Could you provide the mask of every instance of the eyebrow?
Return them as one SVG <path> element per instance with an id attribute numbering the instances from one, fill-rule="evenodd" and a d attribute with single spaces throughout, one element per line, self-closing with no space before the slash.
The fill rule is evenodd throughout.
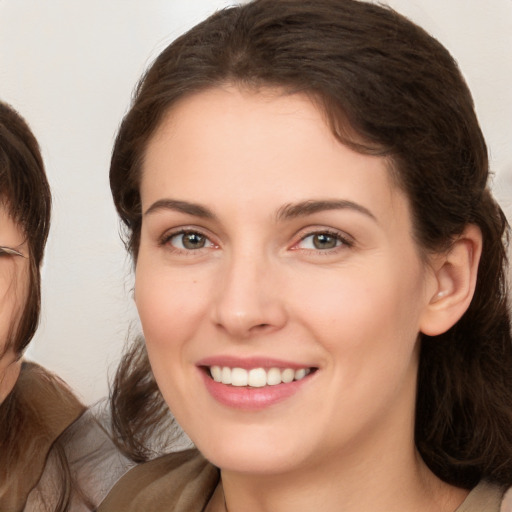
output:
<path id="1" fill-rule="evenodd" d="M 308 200 L 300 202 L 287 204 L 278 209 L 276 216 L 277 221 L 292 219 L 304 216 L 312 215 L 321 211 L 349 209 L 363 214 L 378 223 L 376 218 L 371 211 L 361 205 L 348 200 Z M 152 204 L 145 212 L 144 215 L 155 213 L 162 210 L 171 210 L 206 219 L 215 219 L 216 217 L 212 211 L 205 207 L 196 203 L 170 199 L 161 199 Z"/>
<path id="2" fill-rule="evenodd" d="M 171 210 L 183 213 L 202 218 L 210 219 L 214 219 L 215 215 L 207 208 L 199 204 L 170 199 L 161 199 L 152 204 L 145 212 L 144 215 L 151 214 L 163 210 Z"/>
<path id="3" fill-rule="evenodd" d="M 306 201 L 285 205 L 278 210 L 277 215 L 277 220 L 282 220 L 291 219 L 304 216 L 312 215 L 319 212 L 331 210 L 340 210 L 349 209 L 365 215 L 366 216 L 377 222 L 375 215 L 369 210 L 363 206 L 348 200 L 308 200 Z"/>

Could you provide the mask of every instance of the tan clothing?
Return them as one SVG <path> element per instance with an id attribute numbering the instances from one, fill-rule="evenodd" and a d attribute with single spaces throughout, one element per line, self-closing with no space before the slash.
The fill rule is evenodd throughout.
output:
<path id="1" fill-rule="evenodd" d="M 132 469 L 117 483 L 99 508 L 97 512 L 164 512 L 203 512 L 211 498 L 219 482 L 219 471 L 202 457 L 197 450 L 187 450 L 180 452 L 169 454 Z M 455 512 L 499 512 L 504 490 L 496 486 L 482 482 L 470 492 L 465 501 Z"/>
<path id="2" fill-rule="evenodd" d="M 170 511 L 175 512 L 188 512 L 203 511 L 210 499 L 219 481 L 219 471 L 202 457 L 196 450 L 187 450 L 166 455 L 134 468 L 125 475 L 114 487 L 110 493 L 100 506 L 97 512 L 133 512 L 137 511 L 152 512 Z"/>
<path id="3" fill-rule="evenodd" d="M 44 470 L 48 455 L 54 443 L 64 430 L 83 413 L 84 407 L 74 396 L 64 383 L 43 368 L 35 364 L 24 362 L 18 379 L 12 391 L 0 405 L 0 417 L 2 432 L 0 442 L 0 511 L 17 512 L 23 510 L 29 493 L 39 480 Z M 6 459 L 19 461 L 14 470 L 6 467 Z"/>
<path id="4" fill-rule="evenodd" d="M 0 445 L 0 512 L 54 512 L 64 486 L 64 476 L 73 481 L 70 512 L 86 512 L 94 510 L 119 478 L 135 464 L 122 455 L 116 447 L 96 411 L 86 410 L 63 382 L 45 369 L 33 363 L 24 362 L 14 389 L 0 406 L 1 432 Z M 6 458 L 19 461 L 19 465 L 9 471 L 4 471 Z M 68 471 L 62 471 L 62 462 Z"/>
<path id="5" fill-rule="evenodd" d="M 59 438 L 60 443 L 74 483 L 70 512 L 88 512 L 95 511 L 100 503 L 120 477 L 136 464 L 123 456 L 113 442 L 109 433 L 101 421 L 101 415 L 94 409 L 89 409 L 67 428 Z M 62 478 L 58 471 L 58 466 L 52 463 L 55 458 L 54 450 L 52 450 L 42 476 L 35 489 L 30 493 L 24 512 L 53 512 L 56 496 L 62 484 Z"/>
<path id="6" fill-rule="evenodd" d="M 504 489 L 486 482 L 482 482 L 470 492 L 466 499 L 455 512 L 509 512 L 511 511 L 500 508 L 503 500 Z"/>

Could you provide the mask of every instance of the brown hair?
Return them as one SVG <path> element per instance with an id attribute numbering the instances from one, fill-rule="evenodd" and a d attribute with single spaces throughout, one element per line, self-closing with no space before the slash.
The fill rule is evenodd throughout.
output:
<path id="1" fill-rule="evenodd" d="M 0 406 L 0 488 L 8 491 L 6 497 L 0 492 L 1 506 L 13 510 L 20 510 L 32 486 L 36 485 L 42 469 L 47 461 L 47 450 L 51 445 L 53 461 L 56 467 L 56 490 L 53 494 L 52 501 L 45 509 L 57 512 L 66 512 L 71 505 L 71 491 L 76 489 L 64 451 L 64 447 L 59 440 L 53 442 L 57 434 L 70 421 L 83 412 L 83 407 L 67 386 L 53 374 L 34 364 L 23 363 L 24 368 L 15 387 Z M 16 224 L 20 226 L 28 246 L 29 271 L 28 294 L 21 310 L 19 320 L 14 322 L 4 350 L 0 354 L 0 358 L 11 348 L 20 359 L 35 332 L 39 321 L 41 294 L 41 282 L 40 269 L 50 225 L 51 205 L 51 195 L 38 143 L 26 122 L 12 107 L 0 101 L 0 201 Z M 51 413 L 42 410 L 41 404 L 52 403 Z"/>
<path id="2" fill-rule="evenodd" d="M 38 143 L 27 124 L 16 111 L 4 103 L 0 103 L 0 199 L 13 219 L 22 229 L 28 244 L 29 273 L 28 296 L 22 312 L 20 321 L 5 350 L 12 348 L 20 356 L 34 335 L 38 324 L 40 309 L 41 290 L 40 267 L 49 230 L 51 210 L 51 196 Z"/>
<path id="3" fill-rule="evenodd" d="M 410 200 L 417 243 L 425 252 L 445 250 L 469 223 L 477 225 L 483 234 L 483 250 L 474 300 L 461 320 L 445 334 L 432 338 L 422 335 L 417 397 L 416 444 L 426 463 L 443 480 L 470 489 L 481 477 L 511 485 L 512 481 L 512 354 L 505 280 L 507 221 L 489 192 L 489 172 L 486 145 L 475 114 L 471 94 L 453 58 L 441 44 L 416 25 L 389 8 L 353 0 L 257 0 L 245 5 L 220 11 L 181 36 L 161 53 L 138 85 L 132 106 L 121 125 L 112 154 L 110 177 L 113 199 L 126 231 L 125 242 L 136 262 L 142 218 L 139 190 L 145 148 L 166 113 L 184 96 L 227 83 L 254 88 L 270 86 L 309 95 L 324 112 L 338 140 L 359 152 L 387 156 L 392 163 L 394 174 Z M 123 435 L 127 446 L 140 460 L 147 455 L 141 447 L 145 429 L 153 419 L 145 411 L 159 411 L 157 404 L 161 400 L 140 342 L 123 358 L 113 391 L 114 425 Z M 131 411 L 126 406 L 139 398 L 147 403 Z"/>

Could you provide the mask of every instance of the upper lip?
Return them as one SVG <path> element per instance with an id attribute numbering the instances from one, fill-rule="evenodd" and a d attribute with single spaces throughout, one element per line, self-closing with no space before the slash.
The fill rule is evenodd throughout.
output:
<path id="1" fill-rule="evenodd" d="M 203 358 L 197 362 L 197 366 L 206 367 L 219 366 L 224 367 L 250 369 L 257 368 L 280 368 L 284 369 L 288 368 L 296 370 L 304 368 L 313 368 L 312 364 L 293 362 L 275 358 L 258 356 L 242 358 L 233 356 L 222 355 Z"/>

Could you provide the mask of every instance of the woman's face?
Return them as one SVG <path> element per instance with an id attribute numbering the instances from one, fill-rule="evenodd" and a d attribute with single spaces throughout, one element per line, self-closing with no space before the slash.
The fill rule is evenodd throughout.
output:
<path id="1" fill-rule="evenodd" d="M 329 468 L 329 462 L 367 454 L 382 456 L 413 445 L 414 408 L 418 354 L 417 339 L 435 283 L 414 242 L 408 200 L 390 178 L 385 159 L 355 153 L 335 140 L 320 111 L 303 95 L 283 95 L 273 90 L 251 93 L 229 87 L 209 90 L 182 100 L 165 119 L 148 145 L 142 176 L 141 190 L 143 221 L 136 273 L 135 296 L 155 377 L 175 417 L 205 456 L 224 470 L 263 473 L 284 472 L 317 463 Z"/>
<path id="2" fill-rule="evenodd" d="M 10 383 L 12 374 L 11 366 L 17 355 L 8 344 L 13 340 L 9 339 L 19 319 L 23 305 L 27 297 L 28 273 L 28 258 L 7 254 L 0 251 L 0 403 L 7 393 L 6 389 L 11 387 Z M 0 204 L 0 246 L 17 250 L 26 256 L 28 249 L 22 231 L 9 214 L 4 205 Z"/>

